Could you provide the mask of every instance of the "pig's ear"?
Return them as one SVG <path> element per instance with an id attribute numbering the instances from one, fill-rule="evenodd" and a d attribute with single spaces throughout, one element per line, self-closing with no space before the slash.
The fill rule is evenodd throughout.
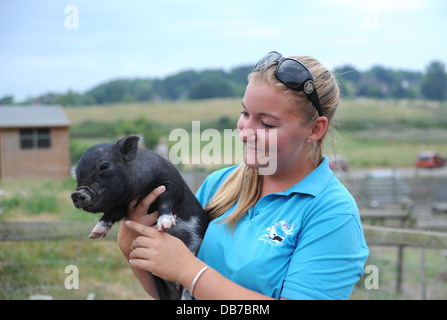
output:
<path id="1" fill-rule="evenodd" d="M 139 137 L 135 135 L 131 135 L 119 140 L 116 144 L 116 145 L 118 149 L 121 153 L 126 161 L 131 161 L 135 159 L 137 155 L 137 153 Z"/>

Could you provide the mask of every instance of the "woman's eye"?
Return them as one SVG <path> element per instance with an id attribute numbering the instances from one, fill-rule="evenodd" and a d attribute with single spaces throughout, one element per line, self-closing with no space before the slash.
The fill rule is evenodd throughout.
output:
<path id="1" fill-rule="evenodd" d="M 263 126 L 267 129 L 271 129 L 275 127 L 275 126 L 267 124 L 268 123 L 262 122 L 262 126 Z"/>
<path id="2" fill-rule="evenodd" d="M 258 121 L 258 122 L 260 125 L 266 129 L 271 129 L 276 127 L 273 125 L 271 125 L 263 121 L 262 122 L 260 118 Z M 249 114 L 246 111 L 242 111 L 241 114 L 241 116 L 245 118 L 249 118 Z"/>

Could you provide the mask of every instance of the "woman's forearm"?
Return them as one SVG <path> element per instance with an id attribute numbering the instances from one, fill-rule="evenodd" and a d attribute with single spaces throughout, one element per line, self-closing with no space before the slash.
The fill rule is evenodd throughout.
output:
<path id="1" fill-rule="evenodd" d="M 140 283 L 144 289 L 153 299 L 158 300 L 160 299 L 159 296 L 154 277 L 150 272 L 143 270 L 131 267 L 132 270 L 135 276 Z"/>
<path id="2" fill-rule="evenodd" d="M 195 283 L 193 291 L 191 294 L 198 300 L 272 300 L 272 298 L 245 288 L 226 278 L 217 271 L 211 268 L 207 268 L 200 276 Z M 189 266 L 185 266 L 185 270 L 190 270 L 185 272 L 181 279 L 181 284 L 188 290 L 189 290 L 193 281 L 199 272 L 206 264 L 197 258 L 195 262 L 190 262 Z"/>
<path id="3" fill-rule="evenodd" d="M 128 260 L 130 257 L 129 263 L 133 269 L 149 272 L 166 280 L 179 283 L 189 291 L 193 282 L 200 270 L 201 270 L 207 265 L 195 256 L 186 246 L 181 240 L 164 232 L 160 232 L 155 228 L 145 226 L 134 221 L 126 220 L 122 227 L 128 226 L 128 231 L 131 230 L 140 234 L 140 236 L 131 235 L 129 238 L 135 239 L 130 245 L 126 244 L 122 250 Z M 213 269 L 209 268 L 197 279 L 192 294 L 196 299 L 271 299 L 271 298 L 245 288 L 229 280 Z M 136 275 L 140 281 L 145 281 L 145 275 L 138 273 Z M 142 282 L 143 287 L 148 287 L 148 284 Z M 127 241 L 119 241 L 121 245 Z M 131 253 L 127 253 L 129 249 Z"/>
<path id="4" fill-rule="evenodd" d="M 144 289 L 151 297 L 155 299 L 159 299 L 158 291 L 156 287 L 155 280 L 153 276 L 150 272 L 137 268 L 135 268 L 130 265 L 132 271 L 137 279 L 141 284 Z M 129 257 L 131 250 L 130 248 L 133 241 L 139 234 L 128 229 L 124 227 L 122 223 L 120 225 L 120 230 L 118 234 L 118 243 L 121 250 L 123 254 L 128 262 L 131 258 Z"/>

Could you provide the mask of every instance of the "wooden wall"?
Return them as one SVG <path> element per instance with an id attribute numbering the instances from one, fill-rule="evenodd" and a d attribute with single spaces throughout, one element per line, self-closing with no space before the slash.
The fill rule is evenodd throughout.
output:
<path id="1" fill-rule="evenodd" d="M 51 127 L 51 148 L 20 149 L 20 128 L 0 128 L 0 178 L 40 177 L 57 178 L 68 177 L 70 168 L 69 133 L 68 127 Z"/>

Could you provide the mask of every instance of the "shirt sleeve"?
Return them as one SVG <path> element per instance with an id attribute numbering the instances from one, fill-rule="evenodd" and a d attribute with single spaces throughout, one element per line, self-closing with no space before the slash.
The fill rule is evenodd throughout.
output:
<path id="1" fill-rule="evenodd" d="M 356 208 L 352 214 L 352 208 L 341 209 L 339 205 L 336 212 L 329 210 L 321 214 L 310 217 L 308 222 L 304 224 L 297 238 L 297 246 L 291 258 L 289 266 L 284 282 L 281 297 L 288 299 L 348 299 L 355 284 L 363 273 L 363 266 L 369 253 L 364 236 L 360 220 Z"/>

